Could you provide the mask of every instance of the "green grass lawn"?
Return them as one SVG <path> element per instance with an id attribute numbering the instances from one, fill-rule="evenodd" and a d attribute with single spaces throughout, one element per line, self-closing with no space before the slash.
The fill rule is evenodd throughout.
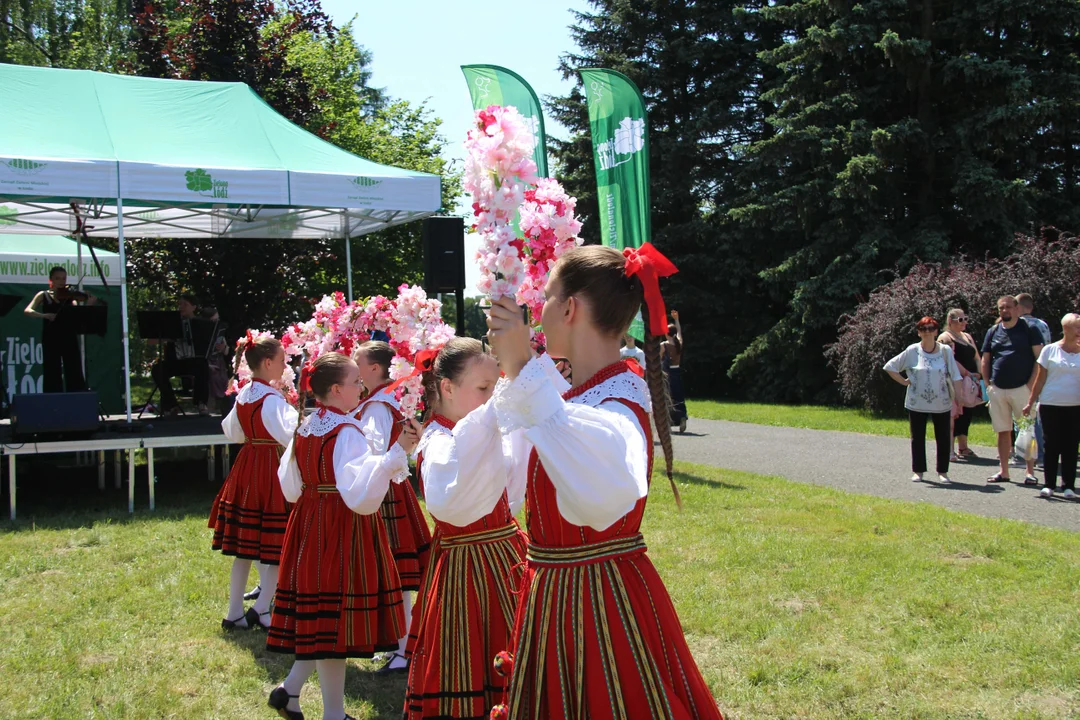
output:
<path id="1" fill-rule="evenodd" d="M 707 400 L 687 400 L 687 406 L 690 417 L 714 420 L 721 420 L 775 426 L 842 431 L 897 437 L 909 437 L 908 419 L 879 416 L 865 411 L 852 408 L 804 405 L 800 406 L 727 402 Z M 996 447 L 996 437 L 991 428 L 987 411 L 978 407 L 970 429 L 969 440 L 970 444 Z M 928 437 L 933 436 L 932 429 L 928 428 Z"/>
<path id="2" fill-rule="evenodd" d="M 931 505 L 889 501 L 743 473 L 679 464 L 685 511 L 678 514 L 665 480 L 658 476 L 644 526 L 651 554 L 673 597 L 699 665 L 729 718 L 1065 718 L 1080 715 L 1080 638 L 1076 590 L 1080 583 L 1080 534 L 955 513 Z M 230 561 L 210 550 L 206 519 L 213 485 L 159 482 L 159 512 L 125 516 L 123 492 L 64 503 L 71 510 L 48 511 L 48 493 L 29 499 L 21 520 L 0 532 L 0 607 L 6 637 L 0 648 L 0 718 L 269 718 L 264 696 L 286 675 L 290 658 L 264 652 L 264 636 L 256 632 L 224 633 L 217 627 L 225 609 Z M 405 679 L 377 679 L 366 662 L 350 661 L 346 708 L 357 718 L 400 718 Z M 301 697 L 307 718 L 320 718 L 322 704 L 314 682 Z"/>

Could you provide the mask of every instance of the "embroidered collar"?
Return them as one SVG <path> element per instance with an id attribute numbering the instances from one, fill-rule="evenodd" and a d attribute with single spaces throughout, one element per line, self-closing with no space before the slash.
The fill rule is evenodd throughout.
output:
<path id="1" fill-rule="evenodd" d="M 568 402 L 596 407 L 605 401 L 614 399 L 623 400 L 636 404 L 647 412 L 651 412 L 651 399 L 648 386 L 645 380 L 633 372 L 624 359 L 602 369 L 583 384 L 564 393 L 563 398 Z"/>
<path id="2" fill-rule="evenodd" d="M 284 395 L 278 390 L 265 382 L 260 380 L 248 383 L 238 391 L 236 398 L 236 402 L 243 405 L 255 403 L 269 395 L 276 395 L 284 399 Z"/>
<path id="3" fill-rule="evenodd" d="M 434 414 L 429 424 L 438 424 L 449 430 L 453 430 L 456 424 L 440 414 Z"/>
<path id="4" fill-rule="evenodd" d="M 415 451 L 415 455 L 421 455 L 424 450 L 434 437 L 441 434 L 448 437 L 452 437 L 452 431 L 455 424 L 443 416 L 436 414 L 426 426 L 420 441 Z"/>
<path id="5" fill-rule="evenodd" d="M 303 437 L 314 436 L 320 437 L 329 433 L 341 425 L 350 425 L 362 433 L 360 423 L 354 418 L 334 408 L 322 406 L 319 411 L 308 416 L 301 426 L 298 434 Z"/>

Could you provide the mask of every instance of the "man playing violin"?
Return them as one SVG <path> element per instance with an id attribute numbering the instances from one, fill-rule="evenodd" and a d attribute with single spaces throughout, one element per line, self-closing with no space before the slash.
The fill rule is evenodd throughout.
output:
<path id="1" fill-rule="evenodd" d="M 82 302 L 92 305 L 97 303 L 98 299 L 85 291 L 81 291 L 67 284 L 67 273 L 63 267 L 52 267 L 49 273 L 49 289 L 38 292 L 24 310 L 24 315 L 44 320 L 42 335 L 43 373 L 43 390 L 47 393 L 66 391 L 71 392 L 85 391 L 87 387 L 83 374 L 81 357 L 76 333 L 69 327 L 55 321 L 63 307 Z"/>

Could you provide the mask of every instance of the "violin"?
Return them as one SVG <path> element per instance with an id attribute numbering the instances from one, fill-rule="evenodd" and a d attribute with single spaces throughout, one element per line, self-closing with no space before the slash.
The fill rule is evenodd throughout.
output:
<path id="1" fill-rule="evenodd" d="M 80 290 L 75 286 L 70 284 L 52 290 L 57 302 L 68 302 L 75 301 L 84 302 L 90 299 L 90 294 Z"/>

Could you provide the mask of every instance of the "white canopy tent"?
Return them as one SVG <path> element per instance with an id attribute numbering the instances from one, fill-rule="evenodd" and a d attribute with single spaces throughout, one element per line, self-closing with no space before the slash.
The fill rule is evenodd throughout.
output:
<path id="1" fill-rule="evenodd" d="M 352 294 L 350 238 L 433 215 L 441 206 L 440 177 L 386 166 L 360 158 L 316 137 L 277 114 L 245 84 L 152 79 L 92 72 L 0 64 L 0 177 L 0 232 L 19 234 L 86 234 L 119 239 L 120 267 L 125 267 L 125 237 L 346 239 L 349 298 Z M 126 292 L 123 288 L 123 330 L 127 415 L 131 419 Z"/>

